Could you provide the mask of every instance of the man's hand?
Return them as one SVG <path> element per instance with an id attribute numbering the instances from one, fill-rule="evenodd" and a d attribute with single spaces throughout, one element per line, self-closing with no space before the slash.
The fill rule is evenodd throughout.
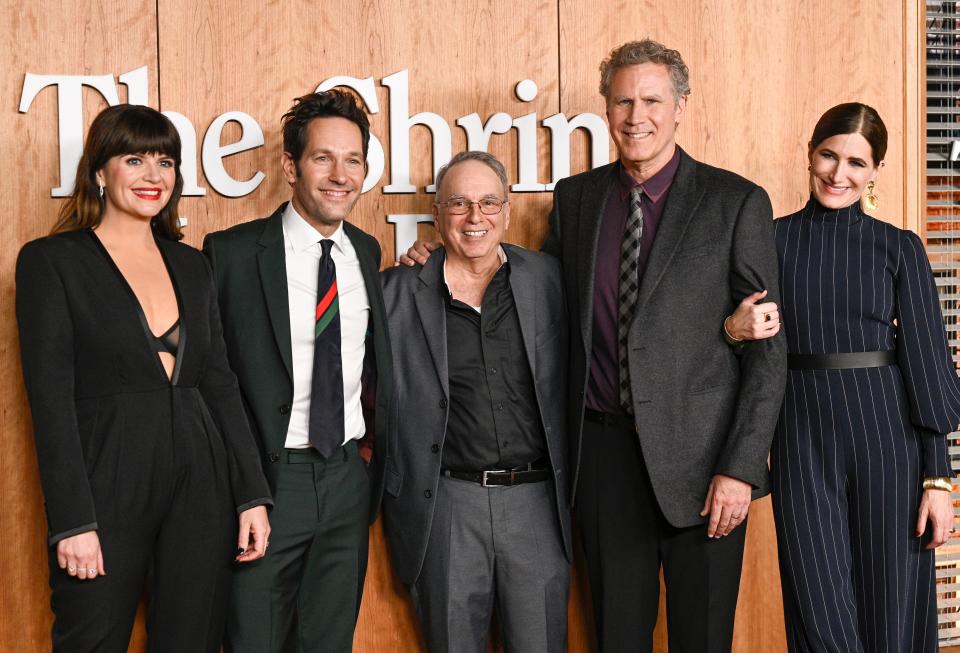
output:
<path id="1" fill-rule="evenodd" d="M 751 500 L 751 485 L 738 479 L 717 473 L 711 480 L 703 509 L 699 516 L 710 516 L 707 531 L 708 537 L 715 538 L 726 536 L 745 520 L 748 512 Z"/>
<path id="2" fill-rule="evenodd" d="M 441 243 L 424 241 L 418 239 L 408 250 L 406 254 L 400 256 L 399 263 L 408 266 L 413 266 L 416 264 L 425 264 L 431 253 L 439 247 Z"/>

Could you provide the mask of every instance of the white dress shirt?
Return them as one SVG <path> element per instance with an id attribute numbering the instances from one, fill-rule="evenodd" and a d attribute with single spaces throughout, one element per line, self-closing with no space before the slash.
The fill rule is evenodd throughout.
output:
<path id="1" fill-rule="evenodd" d="M 290 318 L 293 376 L 293 399 L 285 444 L 286 448 L 306 448 L 310 446 L 308 436 L 313 367 L 315 320 L 319 265 L 322 252 L 319 242 L 325 238 L 300 216 L 289 202 L 282 218 Z M 331 253 L 336 269 L 341 330 L 341 349 L 344 390 L 344 442 L 363 437 L 365 429 L 361 406 L 361 380 L 370 312 L 370 306 L 356 251 L 341 224 L 329 239 L 334 242 Z"/>

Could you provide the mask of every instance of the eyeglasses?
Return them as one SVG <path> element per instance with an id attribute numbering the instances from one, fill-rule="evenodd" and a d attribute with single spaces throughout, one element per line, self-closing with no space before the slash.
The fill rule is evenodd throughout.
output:
<path id="1" fill-rule="evenodd" d="M 485 215 L 496 215 L 500 213 L 503 206 L 509 203 L 509 201 L 493 197 L 486 197 L 474 202 L 461 197 L 454 197 L 442 202 L 436 202 L 436 206 L 444 206 L 451 215 L 464 215 L 470 212 L 473 205 L 477 205 L 481 213 Z"/>

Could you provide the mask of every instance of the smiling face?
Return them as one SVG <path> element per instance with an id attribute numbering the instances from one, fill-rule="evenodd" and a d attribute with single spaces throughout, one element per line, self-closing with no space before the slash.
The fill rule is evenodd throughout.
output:
<path id="1" fill-rule="evenodd" d="M 127 154 L 111 157 L 103 167 L 96 174 L 97 183 L 104 188 L 104 198 L 105 202 L 104 219 L 124 215 L 138 219 L 150 220 L 158 214 L 170 200 L 176 181 L 176 164 L 173 158 L 163 154 L 151 153 L 149 154 Z"/>
<path id="2" fill-rule="evenodd" d="M 434 204 L 433 211 L 436 226 L 447 252 L 448 259 L 471 259 L 477 261 L 491 261 L 498 256 L 498 249 L 509 223 L 509 203 L 503 205 L 499 213 L 495 215 L 484 215 L 476 204 L 472 205 L 465 215 L 451 215 L 446 206 Z M 476 160 L 468 160 L 448 168 L 437 196 L 439 202 L 448 202 L 452 199 L 461 198 L 470 202 L 478 202 L 486 197 L 506 201 L 503 185 L 497 175 L 488 165 Z"/>
<path id="3" fill-rule="evenodd" d="M 365 162 L 362 151 L 362 139 L 359 127 L 351 121 L 340 117 L 314 118 L 307 127 L 307 144 L 299 161 L 294 161 L 288 153 L 284 153 L 282 163 L 285 178 L 293 190 L 292 203 L 298 214 L 311 224 L 324 236 L 330 236 L 349 214 L 360 196 L 365 173 Z"/>
<path id="4" fill-rule="evenodd" d="M 617 147 L 620 160 L 632 177 L 641 183 L 661 169 L 674 156 L 676 129 L 685 107 L 686 97 L 675 98 L 668 68 L 662 64 L 649 62 L 628 66 L 617 70 L 610 83 L 606 111 L 611 135 Z"/>
<path id="5" fill-rule="evenodd" d="M 809 150 L 811 190 L 819 203 L 828 209 L 837 209 L 847 207 L 858 201 L 865 190 L 868 182 L 876 180 L 880 167 L 874 164 L 872 148 L 867 140 L 859 133 L 833 135 Z"/>

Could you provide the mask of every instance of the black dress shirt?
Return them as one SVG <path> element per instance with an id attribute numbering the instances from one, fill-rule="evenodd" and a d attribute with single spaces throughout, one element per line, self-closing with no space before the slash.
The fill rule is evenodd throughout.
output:
<path id="1" fill-rule="evenodd" d="M 638 184 L 627 172 L 621 164 L 617 164 L 616 177 L 609 191 L 598 243 L 595 270 L 592 345 L 590 375 L 585 397 L 588 408 L 617 415 L 623 413 L 619 399 L 619 357 L 618 352 L 619 282 L 620 251 L 629 210 L 630 194 L 634 186 L 643 186 L 641 204 L 643 215 L 643 230 L 639 248 L 638 280 L 642 278 L 655 238 L 673 179 L 679 166 L 680 156 L 678 147 L 673 157 L 663 168 L 642 184 Z"/>
<path id="2" fill-rule="evenodd" d="M 524 348 L 517 310 L 509 283 L 509 263 L 504 263 L 491 280 L 483 296 L 480 312 L 464 303 L 452 298 L 446 283 L 440 286 L 445 299 L 450 403 L 446 437 L 442 455 L 442 468 L 460 471 L 475 471 L 516 468 L 546 456 L 548 452 L 539 414 L 532 377 Z"/>

